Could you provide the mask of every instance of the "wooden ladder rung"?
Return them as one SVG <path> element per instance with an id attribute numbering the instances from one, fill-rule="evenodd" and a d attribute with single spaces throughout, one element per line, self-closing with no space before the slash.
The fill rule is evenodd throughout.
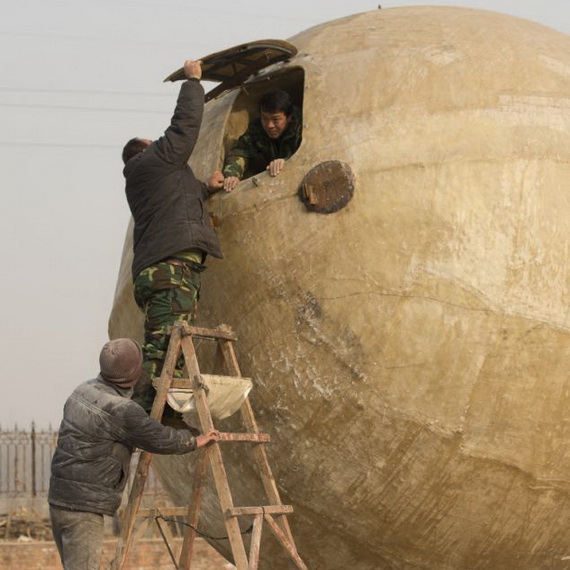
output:
<path id="1" fill-rule="evenodd" d="M 246 507 L 234 507 L 225 511 L 226 518 L 249 515 L 262 515 L 269 514 L 274 515 L 289 514 L 293 513 L 293 507 L 290 505 L 270 505 L 266 506 Z"/>
<path id="2" fill-rule="evenodd" d="M 188 378 L 173 378 L 170 385 L 171 388 L 182 389 L 188 389 L 188 390 L 192 389 L 192 384 Z M 160 377 L 152 379 L 152 384 L 155 389 L 158 389 L 162 381 Z"/>
<path id="3" fill-rule="evenodd" d="M 191 326 L 184 324 L 184 329 L 185 333 L 194 336 L 206 339 L 216 339 L 229 340 L 233 341 L 237 340 L 237 335 L 232 330 L 220 329 L 211 329 Z"/>
<path id="4" fill-rule="evenodd" d="M 207 374 L 200 374 L 201 378 L 205 380 L 207 385 L 208 380 L 215 381 L 215 380 L 222 381 L 227 379 L 229 381 L 235 380 L 236 381 L 249 381 L 249 378 L 240 376 L 219 375 Z M 186 389 L 190 390 L 193 389 L 193 382 L 188 378 L 172 378 L 170 385 L 171 388 L 182 389 Z M 163 379 L 159 377 L 152 380 L 153 388 L 158 389 Z"/>
<path id="5" fill-rule="evenodd" d="M 186 516 L 188 513 L 188 507 L 163 507 L 159 508 L 140 508 L 138 511 L 137 516 L 142 517 L 152 517 L 160 515 L 171 517 L 174 516 Z"/>
<path id="6" fill-rule="evenodd" d="M 221 432 L 219 441 L 244 442 L 248 442 L 265 443 L 270 441 L 270 435 L 265 433 L 227 433 Z"/>

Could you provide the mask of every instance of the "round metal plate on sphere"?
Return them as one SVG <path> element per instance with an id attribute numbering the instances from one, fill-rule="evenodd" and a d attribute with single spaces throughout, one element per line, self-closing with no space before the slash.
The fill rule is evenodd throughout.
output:
<path id="1" fill-rule="evenodd" d="M 345 207 L 352 198 L 355 186 L 354 177 L 350 166 L 337 160 L 332 160 L 320 163 L 309 171 L 304 177 L 299 190 L 300 199 L 304 202 L 308 210 L 319 213 L 333 213 Z"/>

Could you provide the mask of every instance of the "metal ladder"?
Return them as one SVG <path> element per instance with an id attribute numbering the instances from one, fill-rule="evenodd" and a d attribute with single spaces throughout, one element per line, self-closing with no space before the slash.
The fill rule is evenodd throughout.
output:
<path id="1" fill-rule="evenodd" d="M 180 570 L 191 569 L 196 535 L 208 466 L 211 468 L 235 564 L 238 570 L 253 570 L 258 569 L 263 523 L 267 525 L 290 559 L 289 566 L 301 570 L 308 570 L 297 551 L 287 517 L 293 510 L 292 506 L 282 504 L 267 456 L 265 445 L 269 440 L 269 435 L 260 433 L 248 396 L 240 407 L 241 418 L 245 433 L 222 433 L 220 440 L 200 449 L 197 453 L 192 496 L 188 507 L 160 508 L 160 514 L 167 516 L 186 516 L 186 530 L 179 559 L 175 558 L 167 538 L 159 524 L 161 533 L 176 568 Z M 200 373 L 193 338 L 217 341 L 217 355 L 222 361 L 226 374 L 231 378 L 242 377 L 232 344 L 238 338 L 229 327 L 222 325 L 215 329 L 193 327 L 183 322 L 174 324 L 161 376 L 156 383 L 157 391 L 150 416 L 160 421 L 164 411 L 169 388 L 192 388 L 202 433 L 215 428 L 209 406 L 204 382 L 209 375 Z M 252 456 L 270 505 L 235 507 L 223 460 L 221 446 L 238 442 L 253 442 Z M 125 568 L 127 557 L 134 540 L 134 530 L 137 517 L 152 516 L 156 509 L 140 509 L 142 496 L 153 454 L 141 452 L 125 510 L 115 558 L 111 567 L 116 570 Z M 250 546 L 247 554 L 239 524 L 239 517 L 253 517 Z M 172 378 L 181 352 L 189 378 Z"/>

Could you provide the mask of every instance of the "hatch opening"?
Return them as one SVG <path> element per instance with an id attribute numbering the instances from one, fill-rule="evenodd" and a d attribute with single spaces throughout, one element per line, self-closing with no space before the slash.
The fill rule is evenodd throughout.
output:
<path id="1" fill-rule="evenodd" d="M 302 117 L 304 86 L 304 72 L 302 68 L 293 68 L 283 72 L 257 79 L 242 85 L 235 99 L 227 121 L 224 136 L 224 145 L 223 162 L 224 168 L 236 160 L 236 155 L 240 155 L 241 141 L 238 145 L 241 136 L 252 126 L 248 134 L 262 128 L 260 121 L 260 100 L 265 94 L 277 90 L 285 91 L 290 97 L 295 109 L 295 120 L 299 124 L 291 122 L 288 126 L 288 130 L 268 147 L 260 141 L 259 148 L 255 150 L 255 156 L 239 156 L 240 166 L 244 168 L 241 180 L 249 178 L 254 175 L 265 171 L 271 158 L 283 158 L 288 159 L 299 149 L 302 133 Z M 291 128 L 297 128 L 296 136 L 291 132 Z M 275 156 L 276 152 L 285 156 Z M 257 127 L 253 126 L 257 122 Z M 247 147 L 251 150 L 251 145 Z"/>

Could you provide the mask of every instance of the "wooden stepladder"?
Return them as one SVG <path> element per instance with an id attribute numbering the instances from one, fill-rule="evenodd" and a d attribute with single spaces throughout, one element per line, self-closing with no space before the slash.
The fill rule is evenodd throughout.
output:
<path id="1" fill-rule="evenodd" d="M 176 568 L 182 570 L 191 569 L 195 541 L 201 506 L 209 465 L 212 472 L 235 565 L 238 570 L 254 570 L 258 568 L 263 522 L 268 526 L 289 557 L 292 565 L 300 570 L 308 569 L 298 554 L 287 517 L 293 510 L 292 506 L 282 504 L 265 448 L 270 436 L 260 433 L 248 396 L 239 407 L 242 423 L 246 431 L 242 433 L 221 433 L 220 441 L 198 450 L 194 473 L 193 490 L 188 507 L 160 508 L 161 515 L 177 516 L 186 515 L 186 529 L 179 560 L 175 558 L 167 538 L 161 529 L 162 535 Z M 207 394 L 208 379 L 214 378 L 218 381 L 242 379 L 233 346 L 236 336 L 230 328 L 223 325 L 215 329 L 197 328 L 181 322 L 174 325 L 161 376 L 156 385 L 157 391 L 150 416 L 161 421 L 170 388 L 191 388 L 202 433 L 215 429 Z M 252 455 L 256 470 L 260 477 L 269 505 L 257 506 L 235 506 L 223 461 L 221 446 L 248 442 L 253 444 Z M 125 511 L 115 559 L 112 566 L 116 570 L 122 570 L 125 566 L 129 550 L 133 542 L 136 517 L 151 517 L 155 509 L 140 509 L 141 501 L 153 454 L 141 452 Z M 227 376 L 211 376 L 200 372 L 193 338 L 217 341 L 217 356 L 223 364 Z M 239 522 L 240 517 L 253 518 L 249 552 L 247 554 Z M 182 352 L 189 377 L 179 379 L 173 377 L 177 362 Z"/>

